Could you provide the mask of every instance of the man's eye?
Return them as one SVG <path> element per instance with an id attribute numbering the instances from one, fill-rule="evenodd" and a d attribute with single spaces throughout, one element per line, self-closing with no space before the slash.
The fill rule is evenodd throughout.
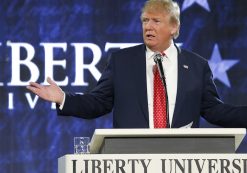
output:
<path id="1" fill-rule="evenodd" d="M 159 20 L 155 20 L 153 21 L 157 24 L 161 22 Z"/>
<path id="2" fill-rule="evenodd" d="M 150 20 L 146 19 L 142 19 L 143 24 L 144 23 L 146 23 Z"/>

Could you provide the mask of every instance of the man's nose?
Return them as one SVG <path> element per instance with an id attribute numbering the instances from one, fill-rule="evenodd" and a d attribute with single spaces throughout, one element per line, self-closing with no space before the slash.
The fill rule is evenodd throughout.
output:
<path id="1" fill-rule="evenodd" d="M 153 27 L 153 23 L 150 19 L 150 21 L 147 21 L 144 26 L 146 30 L 147 29 L 152 29 Z"/>

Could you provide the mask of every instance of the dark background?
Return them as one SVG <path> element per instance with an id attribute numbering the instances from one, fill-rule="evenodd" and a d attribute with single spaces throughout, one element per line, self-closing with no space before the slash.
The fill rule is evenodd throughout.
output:
<path id="1" fill-rule="evenodd" d="M 145 0 L 94 0 L 90 1 L 82 0 L 10 0 L 1 0 L 0 5 L 0 110 L 0 172 L 13 173 L 45 173 L 57 172 L 57 159 L 63 155 L 73 153 L 73 136 L 91 136 L 96 128 L 112 128 L 112 115 L 107 115 L 95 120 L 85 120 L 73 117 L 58 117 L 55 110 L 51 108 L 51 104 L 42 100 L 38 99 L 34 107 L 30 107 L 27 97 L 36 98 L 27 91 L 24 85 L 9 85 L 14 75 L 12 66 L 15 53 L 9 44 L 16 43 L 26 43 L 32 46 L 35 52 L 32 62 L 39 68 L 39 75 L 37 82 L 42 83 L 45 79 L 45 54 L 44 47 L 39 43 L 66 43 L 67 47 L 65 51 L 58 49 L 54 50 L 54 60 L 66 60 L 66 68 L 54 67 L 54 80 L 61 81 L 68 75 L 68 84 L 61 86 L 64 90 L 84 93 L 92 89 L 97 81 L 89 70 L 84 70 L 84 80 L 90 85 L 73 86 L 75 75 L 75 50 L 71 43 L 91 43 L 98 46 L 102 54 L 96 69 L 102 72 L 108 56 L 114 49 L 105 52 L 106 43 L 142 43 L 140 16 L 140 10 Z M 204 0 L 190 4 L 188 0 L 178 0 L 181 9 L 181 26 L 180 37 L 174 42 L 181 43 L 183 47 L 196 52 L 205 58 L 209 60 L 221 98 L 228 103 L 238 105 L 243 105 L 247 103 L 247 9 L 246 11 L 247 1 L 243 0 Z M 21 65 L 19 73 L 21 81 L 28 83 L 33 73 L 25 65 Z M 85 49 L 82 57 L 86 65 L 90 64 L 94 55 L 90 49 Z M 247 153 L 247 143 L 245 139 L 237 152 Z M 21 48 L 20 59 L 24 60 L 28 54 L 25 50 Z M 203 120 L 202 127 L 214 127 Z M 13 107 L 10 106 L 10 99 L 13 103 Z"/>

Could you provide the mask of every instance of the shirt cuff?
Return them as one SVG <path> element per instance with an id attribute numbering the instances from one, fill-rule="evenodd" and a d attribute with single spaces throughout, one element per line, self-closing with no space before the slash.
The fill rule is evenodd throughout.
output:
<path id="1" fill-rule="evenodd" d="M 63 109 L 66 97 L 66 95 L 63 91 L 63 100 L 60 106 L 59 107 L 60 111 L 61 110 Z"/>

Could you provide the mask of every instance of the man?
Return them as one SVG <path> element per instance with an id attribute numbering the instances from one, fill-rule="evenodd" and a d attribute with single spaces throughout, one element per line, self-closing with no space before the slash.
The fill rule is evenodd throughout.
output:
<path id="1" fill-rule="evenodd" d="M 163 117 L 166 117 L 161 124 L 167 123 L 168 125 L 162 126 L 157 128 L 165 128 L 169 126 L 173 128 L 186 127 L 199 127 L 200 115 L 212 123 L 226 127 L 247 127 L 247 106 L 233 106 L 225 104 L 219 99 L 209 66 L 206 60 L 191 52 L 179 48 L 173 43 L 173 39 L 178 36 L 180 25 L 179 16 L 180 14 L 178 4 L 170 0 L 150 0 L 144 5 L 141 16 L 142 23 L 144 44 L 133 47 L 120 50 L 112 54 L 108 65 L 94 89 L 89 94 L 80 95 L 65 93 L 48 77 L 49 86 L 45 86 L 32 82 L 27 88 L 42 98 L 49 101 L 55 102 L 58 106 L 57 110 L 59 114 L 77 116 L 88 119 L 97 117 L 113 111 L 113 126 L 116 128 L 156 128 L 156 114 L 161 110 L 156 108 L 156 100 L 155 95 L 159 97 L 165 93 L 168 98 L 164 102 L 163 109 L 167 103 L 170 110 L 164 109 Z M 164 53 L 163 61 L 162 63 L 165 71 L 166 89 L 157 94 L 154 88 L 156 87 L 155 77 L 153 71 L 155 63 L 153 59 L 157 54 L 157 52 Z M 162 104 L 163 100 L 158 103 Z M 162 119 L 159 116 L 158 120 Z"/>

